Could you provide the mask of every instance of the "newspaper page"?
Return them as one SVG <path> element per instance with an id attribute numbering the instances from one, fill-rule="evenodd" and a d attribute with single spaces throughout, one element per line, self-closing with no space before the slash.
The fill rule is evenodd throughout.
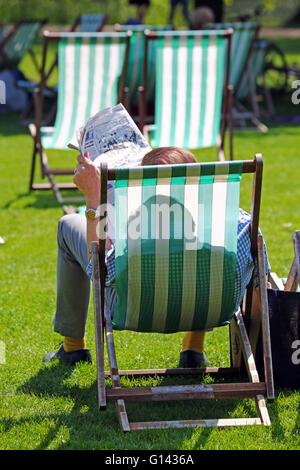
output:
<path id="1" fill-rule="evenodd" d="M 77 130 L 76 135 L 77 142 L 70 142 L 67 147 L 78 149 L 82 155 L 87 151 L 92 161 L 99 167 L 101 162 L 106 162 L 109 168 L 139 166 L 141 163 L 143 156 L 151 150 L 151 148 L 131 117 L 121 103 L 116 106 L 102 110 L 88 120 L 85 126 Z"/>
<path id="2" fill-rule="evenodd" d="M 88 120 L 85 126 L 76 131 L 76 139 L 68 144 L 69 148 L 78 150 L 83 155 L 87 151 L 91 159 L 97 167 L 103 162 L 107 162 L 108 168 L 139 166 L 145 154 L 152 150 L 146 140 L 122 104 L 116 106 L 102 110 Z M 114 182 L 108 182 L 107 195 L 108 208 L 107 213 L 108 220 L 107 229 L 108 236 L 113 244 L 115 239 L 114 188 Z"/>

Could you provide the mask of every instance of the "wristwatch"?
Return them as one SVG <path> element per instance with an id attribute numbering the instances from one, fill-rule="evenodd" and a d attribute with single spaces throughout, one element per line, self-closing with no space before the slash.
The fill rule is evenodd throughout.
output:
<path id="1" fill-rule="evenodd" d="M 87 218 L 92 220 L 96 219 L 100 217 L 100 211 L 97 209 L 91 208 L 87 208 L 85 212 L 85 214 Z"/>

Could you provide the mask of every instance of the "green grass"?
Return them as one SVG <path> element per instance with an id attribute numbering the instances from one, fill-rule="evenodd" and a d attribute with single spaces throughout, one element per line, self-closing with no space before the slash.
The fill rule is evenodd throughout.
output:
<path id="1" fill-rule="evenodd" d="M 131 449 L 181 449 L 300 449 L 300 391 L 276 389 L 276 400 L 268 406 L 272 424 L 270 428 L 258 427 L 219 430 L 211 429 L 151 430 L 139 433 L 123 434 L 120 430 L 114 405 L 109 404 L 105 412 L 98 412 L 93 309 L 91 304 L 86 337 L 93 359 L 93 365 L 81 364 L 74 368 L 55 363 L 43 364 L 41 360 L 45 352 L 53 350 L 61 338 L 52 331 L 52 319 L 55 308 L 56 292 L 56 235 L 57 223 L 63 212 L 51 193 L 27 193 L 32 149 L 32 141 L 26 128 L 18 123 L 18 115 L 0 116 L 0 183 L 1 187 L 0 206 L 0 236 L 5 237 L 5 244 L 0 245 L 1 280 L 0 295 L 0 339 L 5 345 L 5 360 L 0 366 L 0 449 Z M 266 241 L 271 267 L 281 276 L 286 276 L 292 260 L 292 232 L 299 228 L 300 173 L 299 160 L 300 135 L 298 126 L 276 125 L 265 135 L 253 130 L 236 131 L 234 139 L 235 159 L 252 159 L 255 153 L 263 153 L 264 173 L 260 225 Z M 182 334 L 168 335 L 137 334 L 129 332 L 116 332 L 115 339 L 120 368 L 173 367 L 177 365 Z M 129 418 L 133 420 L 159 419 L 249 417 L 256 416 L 254 400 L 234 401 L 186 403 L 128 405 Z M 206 352 L 213 365 L 225 366 L 229 364 L 228 330 L 226 327 L 206 334 Z M 75 153 L 54 151 L 50 153 L 52 165 L 75 165 Z M 241 206 L 249 210 L 250 181 L 247 175 L 243 180 Z M 199 159 L 214 160 L 217 152 L 210 150 L 196 153 Z M 155 379 L 139 382 L 148 384 L 173 383 L 170 379 Z"/>

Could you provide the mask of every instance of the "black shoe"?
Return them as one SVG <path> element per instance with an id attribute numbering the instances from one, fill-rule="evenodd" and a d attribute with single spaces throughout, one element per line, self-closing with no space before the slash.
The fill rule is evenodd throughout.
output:
<path id="1" fill-rule="evenodd" d="M 57 359 L 64 362 L 74 365 L 79 362 L 87 362 L 92 363 L 92 360 L 90 352 L 88 349 L 82 349 L 70 352 L 68 352 L 64 351 L 63 342 L 57 352 L 51 353 L 46 353 L 43 358 L 42 362 L 49 362 Z"/>
<path id="2" fill-rule="evenodd" d="M 193 350 L 185 350 L 187 351 L 180 352 L 180 356 L 179 367 L 182 368 L 204 368 L 210 365 L 210 361 L 205 357 L 204 353 L 199 353 Z"/>

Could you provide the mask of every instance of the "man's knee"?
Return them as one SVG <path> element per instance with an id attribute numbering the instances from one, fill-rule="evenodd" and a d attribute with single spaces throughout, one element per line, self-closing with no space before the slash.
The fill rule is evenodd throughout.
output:
<path id="1" fill-rule="evenodd" d="M 68 214 L 61 217 L 58 223 L 58 227 L 57 234 L 58 245 L 61 247 L 68 245 L 68 241 L 75 237 L 80 237 L 85 236 L 85 229 L 86 231 L 85 222 L 85 217 L 75 213 L 72 214 Z"/>

